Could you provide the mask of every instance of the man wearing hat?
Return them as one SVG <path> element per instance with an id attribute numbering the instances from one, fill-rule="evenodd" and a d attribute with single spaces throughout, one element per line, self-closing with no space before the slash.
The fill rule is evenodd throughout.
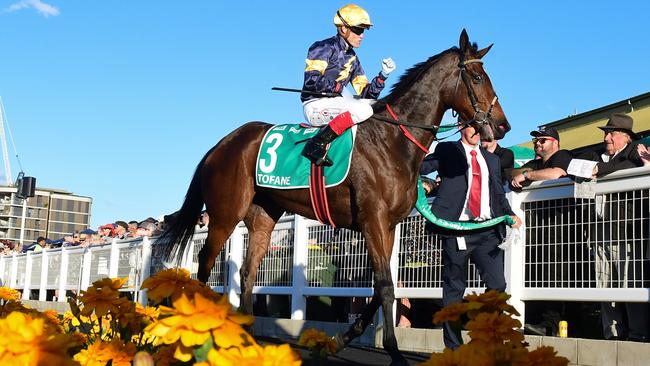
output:
<path id="1" fill-rule="evenodd" d="M 533 131 L 529 134 L 533 137 L 533 141 L 536 157 L 537 158 L 528 162 L 514 172 L 511 184 L 514 188 L 521 188 L 528 182 L 552 179 L 556 179 L 565 176 L 567 168 L 572 158 L 570 151 L 560 149 L 560 140 L 559 133 L 553 128 L 542 126 L 537 131 Z"/>
<path id="2" fill-rule="evenodd" d="M 638 284 L 648 270 L 648 259 L 644 257 L 648 247 L 644 241 L 634 240 L 633 233 L 637 232 L 642 219 L 639 215 L 642 209 L 638 192 L 617 192 L 614 198 L 607 194 L 602 195 L 608 208 L 594 212 L 595 224 L 590 226 L 590 247 L 594 249 L 596 286 L 600 288 L 636 287 L 648 287 L 647 283 Z M 593 171 L 594 178 L 603 176 L 619 170 L 642 166 L 643 162 L 637 150 L 638 143 L 633 142 L 637 137 L 633 130 L 633 118 L 622 113 L 614 113 L 605 126 L 599 128 L 604 131 L 604 151 L 588 153 L 580 157 L 598 162 Z M 647 303 L 628 303 L 602 302 L 601 307 L 603 333 L 606 339 L 617 340 L 648 341 L 649 333 L 649 312 Z"/>
<path id="3" fill-rule="evenodd" d="M 593 153 L 584 157 L 599 162 L 594 169 L 594 177 L 601 177 L 615 171 L 644 165 L 637 151 L 637 143 L 631 143 L 638 138 L 632 130 L 633 126 L 633 118 L 623 113 L 616 113 L 611 115 L 606 125 L 598 128 L 604 131 L 604 152 L 601 154 Z"/>

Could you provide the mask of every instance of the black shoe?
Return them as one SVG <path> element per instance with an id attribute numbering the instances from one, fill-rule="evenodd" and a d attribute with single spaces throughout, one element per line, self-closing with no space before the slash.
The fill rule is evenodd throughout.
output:
<path id="1" fill-rule="evenodd" d="M 339 136 L 328 126 L 322 128 L 317 134 L 307 141 L 303 150 L 302 155 L 310 159 L 315 164 L 321 166 L 332 166 L 333 164 L 332 160 L 327 157 L 328 145 L 330 143 Z"/>
<path id="2" fill-rule="evenodd" d="M 628 339 L 628 341 L 635 342 L 639 342 L 646 343 L 650 342 L 650 340 L 648 337 L 644 336 L 629 336 Z"/>

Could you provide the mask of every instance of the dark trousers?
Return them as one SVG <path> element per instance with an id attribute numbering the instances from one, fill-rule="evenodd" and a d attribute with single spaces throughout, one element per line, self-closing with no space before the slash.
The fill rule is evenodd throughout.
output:
<path id="1" fill-rule="evenodd" d="M 467 250 L 459 250 L 456 237 L 444 237 L 442 241 L 443 254 L 442 261 L 443 267 L 442 271 L 443 285 L 443 306 L 448 306 L 462 301 L 467 284 L 468 266 L 468 260 L 470 256 L 479 270 L 481 278 L 485 283 L 488 289 L 493 289 L 501 292 L 505 291 L 506 285 L 504 273 L 504 253 L 498 246 L 501 242 L 494 229 L 478 233 L 465 236 Z M 443 323 L 444 344 L 447 348 L 456 349 L 461 345 L 460 330 L 452 327 L 450 323 Z"/>

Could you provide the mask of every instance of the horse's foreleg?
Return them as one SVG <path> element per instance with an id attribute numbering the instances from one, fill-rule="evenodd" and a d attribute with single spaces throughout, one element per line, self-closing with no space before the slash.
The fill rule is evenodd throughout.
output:
<path id="1" fill-rule="evenodd" d="M 241 299 L 240 310 L 247 314 L 252 314 L 253 310 L 252 297 L 252 292 L 255 281 L 258 268 L 268 250 L 272 232 L 274 227 L 282 212 L 271 208 L 264 208 L 257 204 L 252 204 L 244 220 L 249 232 L 249 243 L 245 262 L 240 270 L 241 286 Z"/>

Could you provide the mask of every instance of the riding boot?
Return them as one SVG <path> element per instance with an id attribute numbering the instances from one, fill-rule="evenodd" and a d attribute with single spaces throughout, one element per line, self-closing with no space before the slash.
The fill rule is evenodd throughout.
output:
<path id="1" fill-rule="evenodd" d="M 302 152 L 302 154 L 311 160 L 315 165 L 332 166 L 333 162 L 327 155 L 328 148 L 328 144 L 332 142 L 338 136 L 329 125 L 327 125 L 319 130 L 319 132 L 309 140 L 307 142 Z"/>
<path id="2" fill-rule="evenodd" d="M 307 142 L 303 150 L 302 154 L 311 160 L 316 165 L 330 166 L 333 164 L 332 160 L 327 157 L 328 144 L 330 143 L 339 136 L 346 130 L 355 124 L 349 111 L 348 111 L 338 115 L 332 119 L 327 126 L 323 128 Z"/>

